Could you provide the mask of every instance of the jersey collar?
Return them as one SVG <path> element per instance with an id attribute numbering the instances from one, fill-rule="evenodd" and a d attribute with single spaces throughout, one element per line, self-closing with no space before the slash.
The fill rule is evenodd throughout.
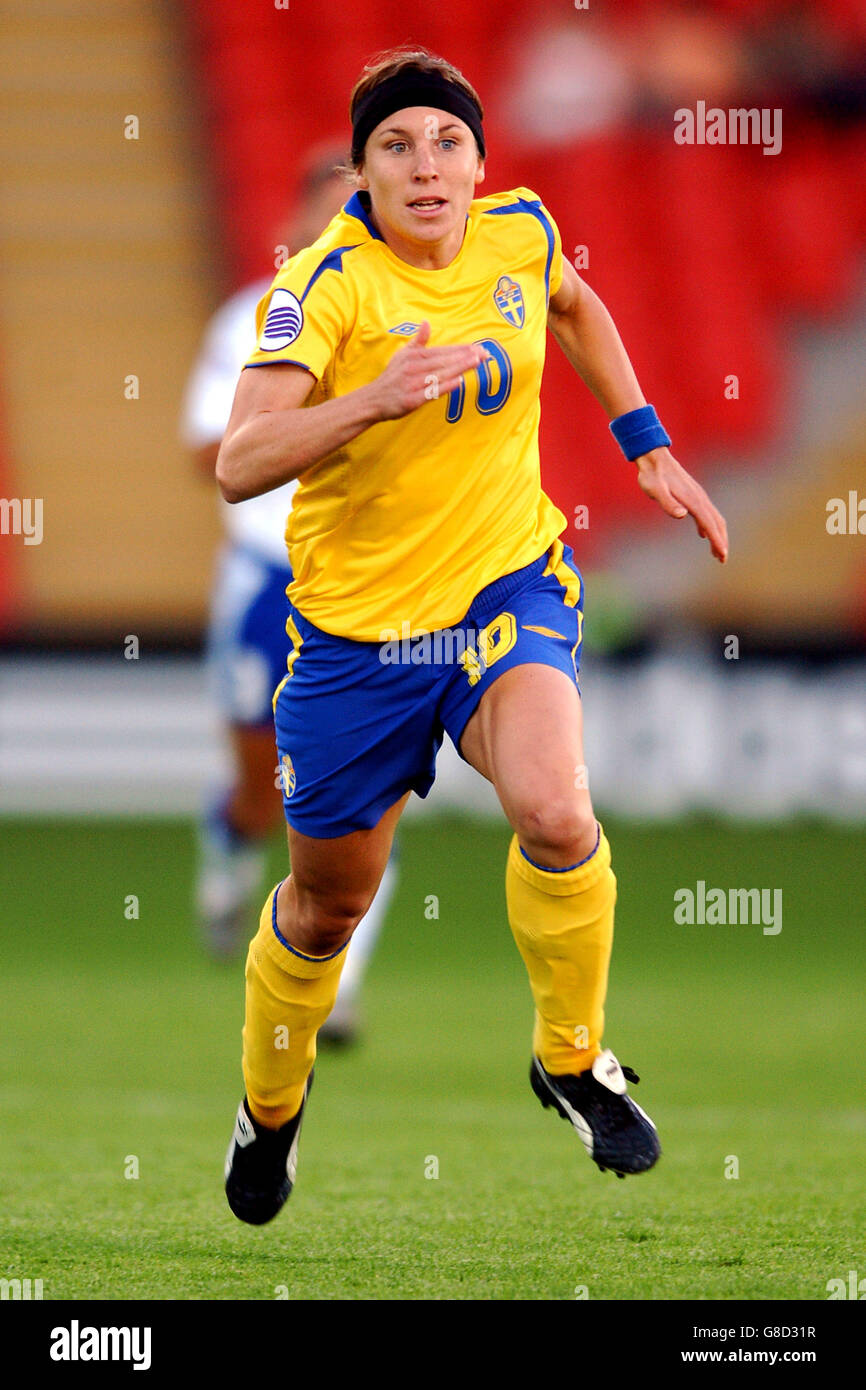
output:
<path id="1" fill-rule="evenodd" d="M 343 208 L 344 212 L 360 221 L 365 227 L 372 238 L 384 242 L 383 238 L 372 222 L 368 209 L 361 200 L 361 192 L 355 192 Z"/>

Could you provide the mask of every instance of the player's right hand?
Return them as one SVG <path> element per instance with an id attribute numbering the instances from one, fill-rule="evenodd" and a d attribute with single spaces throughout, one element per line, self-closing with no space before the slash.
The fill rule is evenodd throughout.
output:
<path id="1" fill-rule="evenodd" d="M 429 322 L 425 320 L 411 340 L 396 351 L 385 369 L 370 386 L 375 395 L 377 417 L 381 420 L 397 419 L 407 415 L 429 401 L 447 395 L 458 386 L 463 376 L 491 356 L 486 349 L 476 344 L 427 348 L 431 330 Z"/>
<path id="2" fill-rule="evenodd" d="M 638 470 L 638 482 L 643 491 L 657 502 L 667 514 L 677 519 L 692 515 L 700 537 L 708 540 L 713 556 L 723 564 L 728 560 L 728 537 L 726 521 L 711 501 L 703 487 L 681 466 L 666 447 L 661 446 L 635 459 Z"/>

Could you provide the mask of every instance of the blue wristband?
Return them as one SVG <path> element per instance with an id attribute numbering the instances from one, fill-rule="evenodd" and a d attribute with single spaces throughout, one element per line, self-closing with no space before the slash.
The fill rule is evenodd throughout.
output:
<path id="1" fill-rule="evenodd" d="M 661 424 L 654 406 L 646 405 L 623 414 L 610 422 L 610 429 L 627 459 L 631 461 L 657 447 L 671 445 L 671 439 Z"/>

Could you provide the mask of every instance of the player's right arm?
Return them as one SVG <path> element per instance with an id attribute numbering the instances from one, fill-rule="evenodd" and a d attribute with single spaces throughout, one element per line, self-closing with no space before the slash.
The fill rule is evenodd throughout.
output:
<path id="1" fill-rule="evenodd" d="M 239 380 L 228 425 L 216 459 L 216 479 L 226 502 L 235 503 L 266 493 L 298 477 L 303 471 L 368 428 L 376 419 L 367 387 L 309 409 L 302 408 L 316 382 L 307 369 L 287 363 L 243 371 Z"/>
<path id="2" fill-rule="evenodd" d="M 429 385 L 434 380 L 438 396 L 446 395 L 489 354 L 477 345 L 426 348 L 431 326 L 425 322 L 410 342 L 396 350 L 384 371 L 368 384 L 316 406 L 304 408 L 314 384 L 314 376 L 304 368 L 287 362 L 243 370 L 216 463 L 216 479 L 227 502 L 234 503 L 258 496 L 292 480 L 376 423 L 405 416 L 433 398 Z"/>

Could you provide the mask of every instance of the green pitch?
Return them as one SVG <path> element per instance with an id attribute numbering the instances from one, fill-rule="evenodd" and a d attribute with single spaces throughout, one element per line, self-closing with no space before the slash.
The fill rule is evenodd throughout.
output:
<path id="1" fill-rule="evenodd" d="M 635 828 L 607 820 L 620 887 L 606 1042 L 644 1078 L 635 1095 L 658 1123 L 664 1154 L 656 1171 L 621 1182 L 597 1172 L 569 1127 L 535 1101 L 527 1081 L 532 1007 L 523 969 L 505 922 L 503 872 L 507 832 L 467 823 L 409 824 L 401 834 L 401 881 L 366 993 L 367 1038 L 356 1053 L 321 1055 L 301 1144 L 298 1184 L 287 1208 L 269 1227 L 246 1229 L 229 1214 L 222 1191 L 222 1164 L 241 1090 L 242 967 L 217 967 L 199 955 L 188 918 L 194 835 L 186 823 L 5 823 L 2 934 L 2 1277 L 42 1279 L 45 1299 L 395 1299 L 827 1299 L 827 1280 L 866 1274 L 866 1120 L 862 1083 L 866 1036 L 861 833 L 815 825 L 751 831 L 710 823 Z M 782 932 L 766 936 L 760 925 L 675 925 L 673 892 L 702 880 L 709 886 L 783 889 Z"/>

